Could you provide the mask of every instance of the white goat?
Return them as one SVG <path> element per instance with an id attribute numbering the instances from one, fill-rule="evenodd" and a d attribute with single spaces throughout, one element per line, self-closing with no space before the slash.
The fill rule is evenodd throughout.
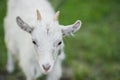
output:
<path id="1" fill-rule="evenodd" d="M 7 15 L 4 22 L 5 30 L 5 40 L 8 52 L 8 59 L 7 68 L 8 72 L 13 72 L 14 69 L 13 56 L 19 61 L 19 65 L 24 73 L 27 79 L 28 80 L 35 80 L 43 74 L 47 74 L 47 80 L 59 80 L 62 74 L 61 63 L 65 56 L 63 50 L 63 46 L 64 46 L 62 37 L 66 35 L 67 35 L 71 34 L 75 32 L 80 28 L 81 24 L 80 20 L 76 21 L 74 24 L 66 26 L 60 25 L 58 21 L 59 11 L 55 14 L 51 6 L 47 0 L 9 0 L 8 3 L 8 8 Z M 35 14 L 37 9 L 37 17 Z M 40 14 L 39 12 L 40 10 Z"/>

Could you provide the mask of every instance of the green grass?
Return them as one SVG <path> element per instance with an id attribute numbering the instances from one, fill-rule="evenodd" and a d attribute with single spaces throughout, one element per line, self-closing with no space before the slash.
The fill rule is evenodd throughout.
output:
<path id="1" fill-rule="evenodd" d="M 120 38 L 119 36 L 120 32 L 120 26 L 119 28 L 120 20 L 120 0 L 108 0 L 110 1 L 104 0 L 51 0 L 52 4 L 54 5 L 55 9 L 61 11 L 60 16 L 60 24 L 62 24 L 66 25 L 74 22 L 79 19 L 82 21 L 82 26 L 80 30 L 76 33 L 74 37 L 71 36 L 69 37 L 64 38 L 65 44 L 66 59 L 64 62 L 64 66 L 68 66 L 72 68 L 73 70 L 73 75 L 75 80 L 120 80 L 120 53 L 119 55 L 120 49 L 120 42 L 119 44 Z M 0 0 L 0 70 L 3 69 L 4 69 L 6 62 L 6 50 L 4 42 L 4 36 L 3 23 L 3 19 L 6 13 L 6 1 L 4 0 Z"/>
<path id="2" fill-rule="evenodd" d="M 4 40 L 4 34 L 3 23 L 3 19 L 6 14 L 6 0 L 0 0 L 0 72 L 1 70 L 4 66 L 6 62 L 6 50 Z"/>

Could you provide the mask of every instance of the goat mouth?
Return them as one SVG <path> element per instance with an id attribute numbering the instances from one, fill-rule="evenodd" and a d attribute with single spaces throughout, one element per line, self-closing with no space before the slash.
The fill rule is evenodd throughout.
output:
<path id="1" fill-rule="evenodd" d="M 46 75 L 50 73 L 50 71 L 44 71 L 43 74 Z"/>

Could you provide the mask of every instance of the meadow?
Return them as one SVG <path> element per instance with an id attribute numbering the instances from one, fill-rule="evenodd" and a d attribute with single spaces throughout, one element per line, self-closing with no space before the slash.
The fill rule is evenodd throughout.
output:
<path id="1" fill-rule="evenodd" d="M 62 24 L 66 25 L 72 23 L 77 20 L 80 19 L 82 22 L 82 26 L 80 30 L 73 36 L 68 37 L 64 37 L 66 58 L 63 64 L 64 69 L 64 76 L 62 77 L 68 77 L 64 80 L 120 80 L 120 35 L 119 37 L 120 31 L 120 0 L 71 0 L 50 0 L 56 11 L 59 10 L 60 12 L 60 24 Z M 17 70 L 12 74 L 6 74 L 5 69 L 6 62 L 7 58 L 7 50 L 4 41 L 4 31 L 3 20 L 6 14 L 7 8 L 7 1 L 5 0 L 0 0 L 0 80 L 16 80 L 16 76 L 19 77 L 22 73 Z M 44 76 L 43 79 L 44 80 Z"/>

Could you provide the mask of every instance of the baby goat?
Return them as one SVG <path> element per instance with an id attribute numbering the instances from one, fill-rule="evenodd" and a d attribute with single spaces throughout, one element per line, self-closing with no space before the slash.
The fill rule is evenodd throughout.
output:
<path id="1" fill-rule="evenodd" d="M 63 49 L 64 45 L 63 40 L 63 36 L 69 35 L 75 32 L 80 29 L 81 23 L 81 21 L 79 20 L 74 23 L 74 24 L 66 26 L 60 25 L 58 20 L 59 14 L 59 10 L 56 14 L 53 9 L 47 0 L 8 0 L 8 7 L 7 16 L 6 16 L 4 21 L 5 35 L 5 40 L 8 52 L 8 57 L 7 68 L 8 72 L 13 72 L 14 69 L 13 56 L 19 61 L 19 65 L 24 73 L 26 77 L 27 80 L 35 80 L 43 74 L 47 74 L 47 80 L 59 80 L 62 74 L 62 70 L 61 65 L 62 61 L 64 58 L 65 57 Z"/>

